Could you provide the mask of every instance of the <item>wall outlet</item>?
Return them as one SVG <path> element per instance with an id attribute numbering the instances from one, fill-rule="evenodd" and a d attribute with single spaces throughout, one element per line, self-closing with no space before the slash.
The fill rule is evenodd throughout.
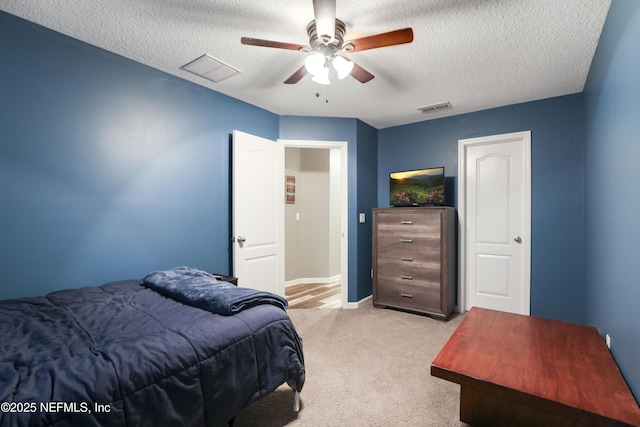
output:
<path id="1" fill-rule="evenodd" d="M 359 213 L 359 223 L 365 223 L 365 213 Z"/>
<path id="2" fill-rule="evenodd" d="M 605 342 L 608 348 L 610 349 L 611 347 L 611 339 L 608 333 L 607 335 L 606 333 L 605 338 Z"/>

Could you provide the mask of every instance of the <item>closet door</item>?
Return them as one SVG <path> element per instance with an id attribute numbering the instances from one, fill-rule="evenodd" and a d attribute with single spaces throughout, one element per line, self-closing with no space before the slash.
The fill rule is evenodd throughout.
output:
<path id="1" fill-rule="evenodd" d="M 459 202 L 462 225 L 462 276 L 466 286 L 466 311 L 474 306 L 527 315 L 530 311 L 530 171 L 529 163 L 530 141 L 529 131 L 510 134 L 464 140 L 460 141 L 461 169 L 459 196 L 463 199 Z"/>

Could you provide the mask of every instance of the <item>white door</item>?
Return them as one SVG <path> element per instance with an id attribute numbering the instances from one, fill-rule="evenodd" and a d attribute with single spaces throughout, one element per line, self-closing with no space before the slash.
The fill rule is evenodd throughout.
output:
<path id="1" fill-rule="evenodd" d="M 459 181 L 459 214 L 461 225 L 461 273 L 462 286 L 466 286 L 466 311 L 474 306 L 521 314 L 530 314 L 530 249 L 531 245 L 530 230 L 531 215 L 530 188 L 530 131 L 463 140 L 459 141 L 460 172 Z"/>
<path id="2" fill-rule="evenodd" d="M 234 130 L 232 151 L 233 165 L 232 193 L 233 197 L 233 243 L 234 275 L 238 278 L 238 285 L 284 295 L 284 195 L 285 191 L 284 174 L 284 145 L 273 141 Z"/>

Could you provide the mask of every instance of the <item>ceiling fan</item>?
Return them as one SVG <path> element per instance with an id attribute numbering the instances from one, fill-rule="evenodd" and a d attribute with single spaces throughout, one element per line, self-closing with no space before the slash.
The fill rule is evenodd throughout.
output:
<path id="1" fill-rule="evenodd" d="M 336 18 L 336 0 L 313 0 L 314 12 L 315 19 L 308 24 L 307 31 L 310 41 L 308 46 L 246 37 L 241 38 L 241 44 L 299 51 L 310 53 L 305 59 L 305 64 L 283 82 L 287 84 L 295 84 L 308 74 L 312 74 L 314 81 L 321 84 L 329 84 L 329 74 L 330 66 L 336 71 L 340 79 L 350 75 L 360 82 L 365 84 L 375 76 L 342 54 L 344 52 L 349 53 L 413 42 L 413 32 L 411 28 L 406 28 L 351 40 L 344 41 L 346 26 L 344 22 Z"/>

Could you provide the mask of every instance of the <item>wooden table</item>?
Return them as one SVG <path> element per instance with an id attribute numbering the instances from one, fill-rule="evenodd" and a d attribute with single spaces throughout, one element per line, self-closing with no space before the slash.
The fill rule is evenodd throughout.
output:
<path id="1" fill-rule="evenodd" d="M 640 409 L 610 353 L 597 330 L 593 327 L 478 308 L 472 308 L 432 363 L 431 375 L 461 384 L 460 420 L 477 427 L 524 426 L 640 426 Z"/>

